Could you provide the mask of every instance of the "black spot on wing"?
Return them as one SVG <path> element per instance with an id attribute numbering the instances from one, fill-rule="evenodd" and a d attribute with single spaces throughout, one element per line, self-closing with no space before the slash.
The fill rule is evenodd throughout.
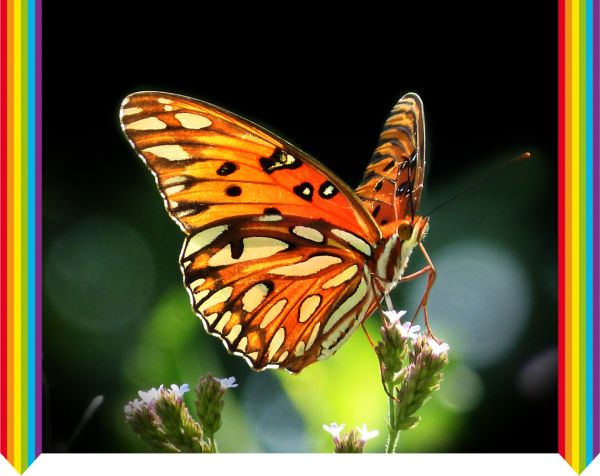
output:
<path id="1" fill-rule="evenodd" d="M 312 199 L 314 191 L 314 187 L 308 182 L 303 182 L 293 188 L 294 193 L 301 198 L 312 203 Z"/>
<path id="2" fill-rule="evenodd" d="M 395 194 L 397 197 L 403 195 L 403 194 L 408 195 L 410 195 L 411 191 L 411 183 L 407 181 L 402 183 L 396 188 Z"/>
<path id="3" fill-rule="evenodd" d="M 388 171 L 393 168 L 396 163 L 396 160 L 392 159 L 394 160 L 390 160 L 390 161 L 383 169 L 383 171 Z"/>
<path id="4" fill-rule="evenodd" d="M 231 174 L 237 170 L 237 166 L 234 163 L 230 162 L 226 162 L 221 165 L 221 167 L 217 170 L 217 174 L 221 176 L 226 176 Z"/>
<path id="5" fill-rule="evenodd" d="M 269 207 L 264 209 L 264 214 L 267 215 L 281 215 L 281 213 L 278 209 L 273 207 Z"/>
<path id="6" fill-rule="evenodd" d="M 231 251 L 231 255 L 232 259 L 236 260 L 240 258 L 244 250 L 243 240 L 239 239 L 237 240 L 232 240 L 230 244 Z"/>
<path id="7" fill-rule="evenodd" d="M 265 157 L 258 159 L 263 171 L 269 174 L 281 169 L 297 169 L 302 165 L 302 161 L 287 153 L 281 149 L 276 149 L 270 157 L 266 158 Z"/>
<path id="8" fill-rule="evenodd" d="M 233 186 L 229 186 L 226 190 L 226 194 L 231 197 L 236 197 L 241 195 L 242 191 L 240 187 L 239 186 L 231 185 Z"/>
<path id="9" fill-rule="evenodd" d="M 321 197 L 325 199 L 330 199 L 336 196 L 338 192 L 338 190 L 330 181 L 326 181 L 321 184 L 321 185 L 318 192 Z"/>

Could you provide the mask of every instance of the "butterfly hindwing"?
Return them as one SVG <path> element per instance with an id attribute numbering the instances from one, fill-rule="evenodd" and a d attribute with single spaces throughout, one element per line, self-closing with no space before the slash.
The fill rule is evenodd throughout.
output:
<path id="1" fill-rule="evenodd" d="M 177 95 L 159 92 L 143 92 L 130 95 L 123 102 L 121 109 L 121 126 L 130 142 L 154 174 L 169 213 L 187 234 L 220 220 L 242 216 L 257 216 L 275 213 L 317 219 L 326 219 L 334 225 L 354 230 L 368 240 L 373 241 L 379 239 L 379 231 L 372 218 L 353 191 L 332 173 L 305 153 L 256 125 L 233 114 L 205 102 Z"/>
<path id="2" fill-rule="evenodd" d="M 362 182 L 355 191 L 380 226 L 408 217 L 413 218 L 416 214 L 423 186 L 425 163 L 425 136 L 423 107 L 420 97 L 412 92 L 403 96 L 397 103 L 385 123 L 378 145 L 366 170 Z"/>
<path id="3" fill-rule="evenodd" d="M 244 356 L 254 368 L 281 367 L 296 373 L 312 362 L 332 355 L 372 310 L 373 304 L 380 298 L 373 287 L 365 261 L 369 259 L 373 250 L 369 244 L 349 231 L 332 227 L 329 223 L 297 217 L 287 218 L 271 214 L 267 219 L 241 219 L 229 220 L 201 230 L 186 239 L 180 260 L 185 282 L 195 311 L 202 320 L 208 332 L 220 337 L 228 350 Z"/>

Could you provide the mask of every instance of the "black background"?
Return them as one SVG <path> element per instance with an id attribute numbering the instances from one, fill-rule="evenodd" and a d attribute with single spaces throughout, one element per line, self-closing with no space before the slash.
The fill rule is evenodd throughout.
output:
<path id="1" fill-rule="evenodd" d="M 391 4 L 363 3 L 336 9 L 281 2 L 271 8 L 240 7 L 232 3 L 193 2 L 193 7 L 161 4 L 55 2 L 43 5 L 43 108 L 45 236 L 50 236 L 65 223 L 51 211 L 60 206 L 73 219 L 91 211 L 117 208 L 124 195 L 110 193 L 111 188 L 122 189 L 130 177 L 148 179 L 118 130 L 118 107 L 125 94 L 141 90 L 161 90 L 201 98 L 242 115 L 274 131 L 316 157 L 354 187 L 359 181 L 387 114 L 400 95 L 413 90 L 423 97 L 427 119 L 428 187 L 458 178 L 493 154 L 512 154 L 534 148 L 555 175 L 556 139 L 556 7 L 546 1 L 502 2 L 472 4 L 395 2 Z M 487 428 L 487 438 L 479 438 L 477 430 L 457 445 L 456 452 L 556 452 L 556 396 L 530 406 L 511 409 L 503 427 Z M 44 408 L 46 421 L 71 426 L 78 418 L 58 390 Z M 82 439 L 75 451 L 111 451 L 110 435 L 95 435 L 93 439 Z M 555 230 L 556 204 L 552 202 L 538 214 L 549 230 Z M 63 371 L 46 355 L 45 376 L 52 382 Z M 540 431 L 535 434 L 518 431 L 519 420 Z M 46 434 L 45 451 L 55 451 L 52 435 Z M 45 340 L 51 339 L 45 324 Z"/>

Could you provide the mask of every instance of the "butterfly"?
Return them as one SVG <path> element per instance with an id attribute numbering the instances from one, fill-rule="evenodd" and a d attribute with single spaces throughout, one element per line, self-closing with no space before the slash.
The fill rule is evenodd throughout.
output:
<path id="1" fill-rule="evenodd" d="M 207 332 L 220 338 L 228 351 L 241 356 L 256 370 L 277 367 L 296 374 L 308 365 L 331 356 L 380 305 L 397 283 L 428 273 L 428 287 L 419 307 L 426 311 L 427 297 L 436 273 L 430 261 L 421 271 L 403 277 L 412 250 L 420 245 L 428 229 L 428 218 L 416 215 L 422 191 L 425 167 L 425 135 L 423 106 L 418 94 L 405 94 L 391 111 L 360 185 L 355 191 L 310 155 L 248 120 L 206 102 L 174 94 L 159 92 L 138 92 L 125 97 L 120 110 L 121 127 L 127 139 L 154 176 L 168 213 L 186 235 L 180 256 L 180 266 L 193 309 L 200 318 Z"/>

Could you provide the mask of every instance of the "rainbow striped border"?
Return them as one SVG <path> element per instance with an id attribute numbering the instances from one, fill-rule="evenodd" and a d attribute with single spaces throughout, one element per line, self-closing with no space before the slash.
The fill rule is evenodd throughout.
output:
<path id="1" fill-rule="evenodd" d="M 600 206 L 599 191 L 599 120 L 600 44 L 599 39 L 600 9 L 598 0 L 559 0 L 559 37 L 558 41 L 559 87 L 559 322 L 559 452 L 578 474 L 582 472 L 600 451 L 600 370 L 599 253 L 599 210 Z"/>
<path id="2" fill-rule="evenodd" d="M 41 0 L 0 0 L 0 452 L 21 474 L 41 452 L 41 94 Z M 559 258 L 559 452 L 576 471 L 581 473 L 600 451 L 600 318 L 598 293 L 600 260 L 599 244 L 600 202 L 599 119 L 600 47 L 598 27 L 600 20 L 599 0 L 559 0 L 559 95 Z"/>
<path id="3" fill-rule="evenodd" d="M 0 452 L 22 474 L 41 452 L 41 201 L 41 0 L 0 0 L 0 139 L 0 400 Z"/>

